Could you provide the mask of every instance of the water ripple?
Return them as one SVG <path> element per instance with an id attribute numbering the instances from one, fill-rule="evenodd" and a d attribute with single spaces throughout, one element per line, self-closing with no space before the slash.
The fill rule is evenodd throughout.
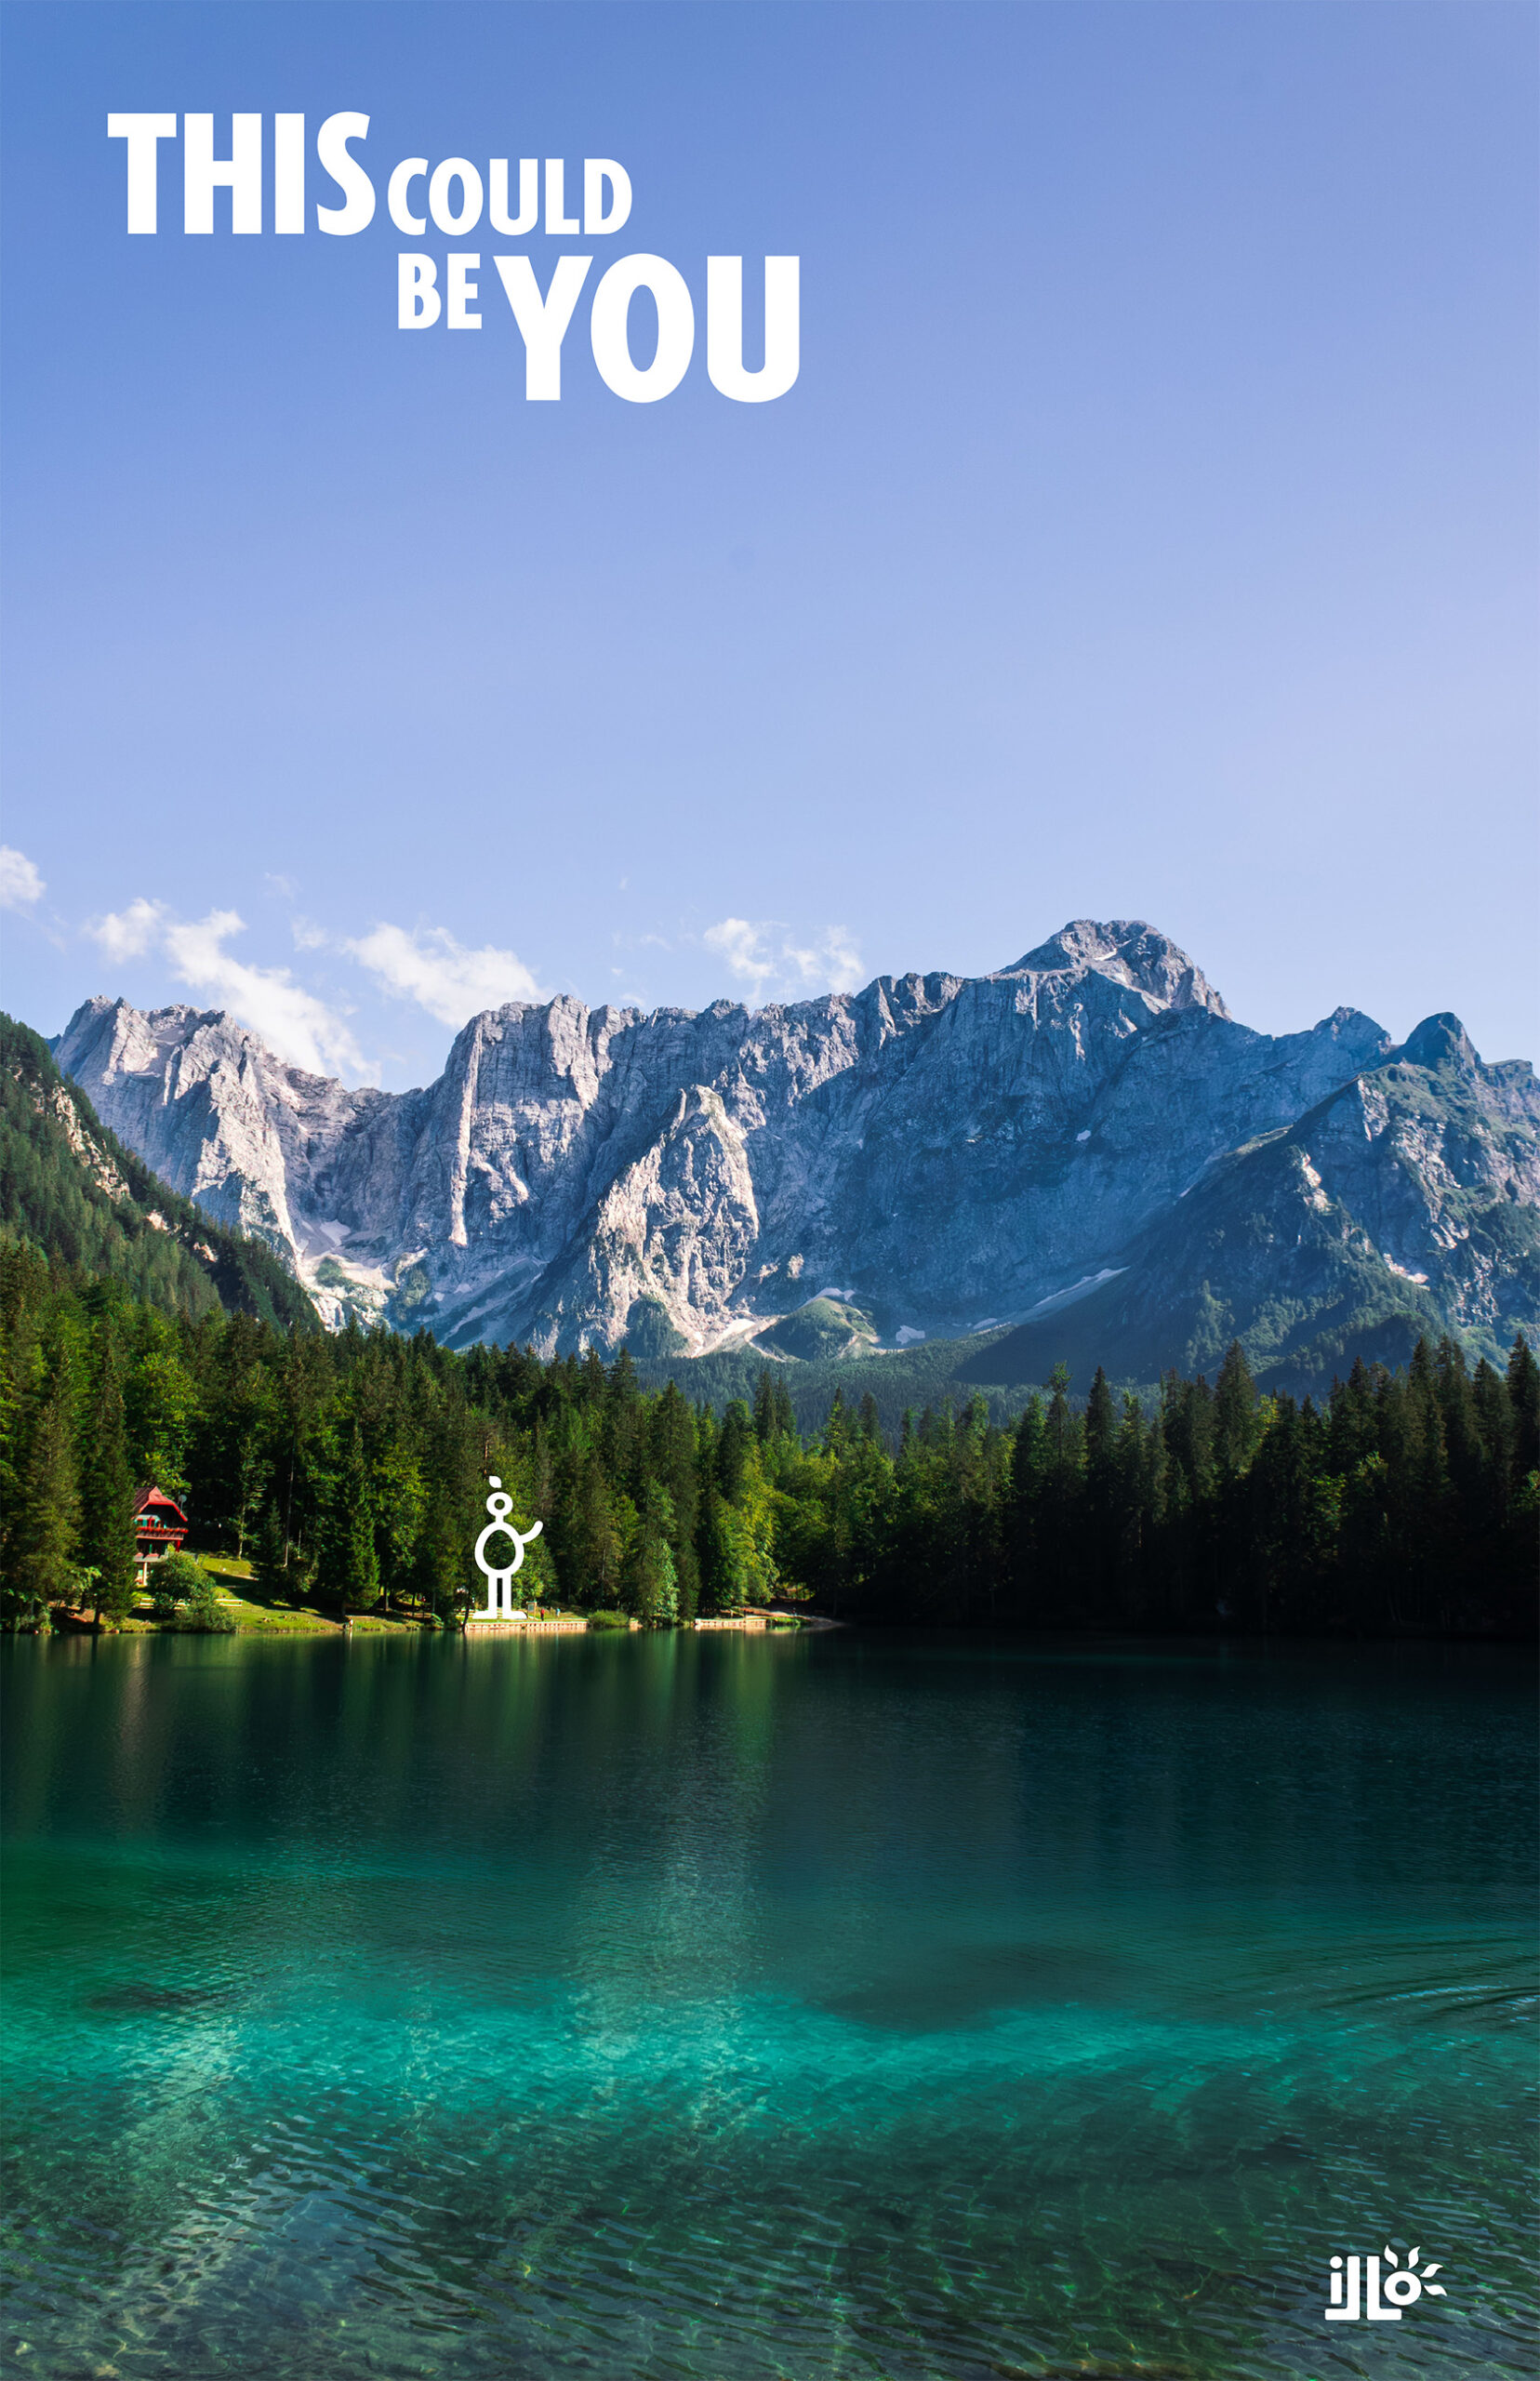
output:
<path id="1" fill-rule="evenodd" d="M 362 1648 L 339 1669 L 228 1647 L 208 1663 L 73 1665 L 24 1646 L 5 1758 L 12 1764 L 5 2246 L 12 2371 L 55 2381 L 1047 2381 L 1050 2375 L 1257 2381 L 1359 2368 L 1321 2322 L 1327 2257 L 1415 2236 L 1444 2261 L 1451 2295 L 1374 2342 L 1376 2375 L 1514 2376 L 1536 2369 L 1529 2207 L 1530 1839 L 1505 1795 L 1528 1749 L 1529 1710 L 1497 1680 L 1477 1696 L 1338 1657 L 1329 1679 L 1222 1678 L 1197 1666 L 984 1678 L 888 1644 L 857 1688 L 848 1652 L 697 1669 L 684 1694 L 643 1644 L 591 1671 L 556 1658 L 475 1671 Z M 1308 1818 L 1325 1765 L 1330 1856 L 1311 1864 L 1258 1803 L 1244 1825 L 1220 1787 L 1242 1768 Z M 1411 1840 L 1420 1866 L 1372 1858 L 1374 1845 Z M 296 1683 L 318 1690 L 299 1725 Z"/>

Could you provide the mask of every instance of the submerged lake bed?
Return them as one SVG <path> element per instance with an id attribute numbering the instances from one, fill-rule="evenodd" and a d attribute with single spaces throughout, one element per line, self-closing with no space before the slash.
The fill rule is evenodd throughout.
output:
<path id="1" fill-rule="evenodd" d="M 514 1640 L 13 1640 L 6 1643 L 7 2344 L 13 2371 L 61 2376 L 645 2376 L 645 2381 L 994 2381 L 994 2376 L 1515 2374 L 1533 2372 L 1533 1683 L 1520 1648 L 1069 1643 L 853 1630 L 790 1636 L 650 1634 Z M 1387 2248 L 1440 2261 L 1445 2291 L 1379 2324 L 1325 2322 L 1331 2258 Z"/>

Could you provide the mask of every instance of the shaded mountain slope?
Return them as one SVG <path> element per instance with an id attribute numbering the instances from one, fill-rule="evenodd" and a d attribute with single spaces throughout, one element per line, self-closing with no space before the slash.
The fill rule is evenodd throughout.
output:
<path id="1" fill-rule="evenodd" d="M 132 1296 L 171 1314 L 242 1310 L 284 1326 L 316 1323 L 315 1311 L 305 1293 L 268 1248 L 219 1228 L 198 1207 L 169 1190 L 100 1122 L 85 1094 L 61 1077 L 46 1043 L 27 1027 L 0 1014 L 0 1233 L 35 1247 L 63 1266 L 120 1283 Z"/>
<path id="2" fill-rule="evenodd" d="M 1520 1328 L 1533 1338 L 1540 1317 L 1540 1099 L 1527 1066 L 1483 1067 L 1454 1018 L 1429 1018 L 1386 1064 L 1357 1076 L 1287 1128 L 1225 1155 L 1162 1217 L 1122 1251 L 1116 1270 L 1072 1304 L 1028 1322 L 959 1366 L 960 1380 L 1001 1385 L 1040 1381 L 1061 1358 L 1082 1377 L 1101 1362 L 1113 1377 L 1148 1382 L 1168 1366 L 1212 1373 L 1235 1337 L 1266 1385 L 1319 1390 L 1357 1357 L 1404 1362 L 1419 1336 L 1454 1332 L 1473 1352 L 1499 1361 Z"/>

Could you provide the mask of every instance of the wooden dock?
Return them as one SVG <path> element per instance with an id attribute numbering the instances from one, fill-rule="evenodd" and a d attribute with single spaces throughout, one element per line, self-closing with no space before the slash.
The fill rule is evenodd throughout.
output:
<path id="1" fill-rule="evenodd" d="M 583 1615 L 564 1615 L 559 1616 L 540 1618 L 506 1616 L 491 1619 L 471 1617 L 463 1625 L 466 1635 L 521 1634 L 582 1632 L 588 1626 Z"/>

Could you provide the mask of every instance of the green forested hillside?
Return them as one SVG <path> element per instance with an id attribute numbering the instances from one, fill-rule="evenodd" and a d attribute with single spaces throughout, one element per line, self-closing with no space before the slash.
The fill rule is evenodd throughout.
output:
<path id="1" fill-rule="evenodd" d="M 1156 1398 L 1115 1400 L 1098 1371 L 1082 1412 L 1072 1409 L 1061 1376 L 1002 1429 L 981 1398 L 907 1415 L 888 1435 L 870 1396 L 854 1411 L 837 1392 L 817 1430 L 797 1428 L 782 1366 L 760 1371 L 751 1403 L 691 1406 L 675 1384 L 644 1390 L 629 1357 L 541 1360 L 518 1348 L 447 1350 L 425 1334 L 284 1332 L 244 1314 L 165 1317 L 109 1284 L 72 1284 L 31 1249 L 0 1246 L 0 1470 L 4 1496 L 0 1607 L 15 1625 L 91 1593 L 110 1613 L 126 1603 L 133 1481 L 153 1476 L 184 1503 L 200 1547 L 256 1554 L 260 1586 L 353 1611 L 386 1604 L 450 1619 L 469 1601 L 489 1473 L 505 1482 L 521 1524 L 542 1523 L 524 1574 L 532 1596 L 669 1626 L 789 1595 L 839 1617 L 929 1625 L 1308 1634 L 1522 1634 L 1532 1628 L 1540 1436 L 1540 1372 L 1521 1338 L 1505 1368 L 1468 1367 L 1457 1344 L 1418 1345 L 1401 1372 L 1358 1364 L 1322 1404 L 1258 1392 L 1237 1344 L 1214 1385 L 1169 1375 Z"/>
<path id="2" fill-rule="evenodd" d="M 85 1094 L 61 1076 L 45 1042 L 29 1028 L 0 1012 L 0 1238 L 33 1246 L 67 1271 L 118 1283 L 134 1297 L 166 1314 L 202 1315 L 236 1310 L 283 1326 L 317 1324 L 314 1310 L 303 1289 L 264 1247 L 212 1223 L 195 1205 L 174 1193 L 101 1124 Z"/>

